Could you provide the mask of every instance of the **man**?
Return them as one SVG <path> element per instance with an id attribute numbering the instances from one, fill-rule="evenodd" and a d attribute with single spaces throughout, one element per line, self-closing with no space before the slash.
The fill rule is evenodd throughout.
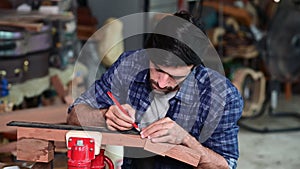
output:
<path id="1" fill-rule="evenodd" d="M 202 64 L 202 59 L 215 54 L 210 45 L 209 41 L 200 29 L 195 26 L 195 20 L 187 12 L 180 12 L 164 17 L 157 25 L 154 33 L 149 36 L 145 49 L 123 53 L 107 72 L 73 103 L 69 110 L 68 124 L 95 126 L 105 126 L 109 129 L 122 131 L 132 129 L 132 123 L 136 122 L 142 130 L 140 134 L 142 138 L 149 139 L 153 142 L 165 142 L 173 144 L 181 144 L 198 151 L 201 157 L 197 169 L 222 169 L 235 168 L 239 154 L 238 149 L 238 129 L 237 122 L 241 115 L 243 107 L 243 101 L 237 89 L 222 75 Z M 122 168 L 129 169 L 144 168 L 142 163 L 152 163 L 150 168 L 159 169 L 181 169 L 194 167 L 170 158 L 159 156 L 154 156 L 144 161 L 138 158 L 125 157 Z M 124 115 L 107 95 L 107 91 L 111 91 L 131 117 Z"/>

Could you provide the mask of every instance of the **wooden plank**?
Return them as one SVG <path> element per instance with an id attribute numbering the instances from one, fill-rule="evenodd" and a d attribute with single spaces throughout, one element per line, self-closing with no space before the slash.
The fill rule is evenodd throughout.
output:
<path id="1" fill-rule="evenodd" d="M 10 112 L 0 113 L 0 133 L 4 132 L 8 132 L 15 131 L 17 127 L 11 126 L 6 126 L 6 124 L 12 121 L 17 121 L 38 122 L 43 122 L 52 124 L 65 123 L 66 123 L 68 105 L 64 104 L 60 104 L 60 105 L 49 106 L 37 108 L 33 108 L 21 110 L 18 110 Z"/>
<path id="2" fill-rule="evenodd" d="M 150 141 L 152 140 L 147 139 L 144 147 L 145 150 L 152 152 L 159 155 L 165 156 L 166 152 L 173 148 L 176 145 L 164 143 L 155 143 L 155 144 Z"/>
<path id="3" fill-rule="evenodd" d="M 38 32 L 42 30 L 43 24 L 44 23 L 29 23 L 25 22 L 5 21 L 0 21 L 0 25 L 11 26 L 17 27 L 21 27 L 29 31 L 38 31 Z"/>
<path id="4" fill-rule="evenodd" d="M 61 81 L 59 77 L 57 76 L 59 75 L 53 75 L 50 79 L 51 83 L 55 90 L 59 98 L 64 102 L 65 102 L 64 99 L 67 94 L 67 91 Z"/>
<path id="5" fill-rule="evenodd" d="M 131 147 L 144 147 L 146 139 L 141 139 L 139 135 L 124 134 L 106 133 L 102 133 L 102 144 L 105 145 L 115 145 Z"/>
<path id="6" fill-rule="evenodd" d="M 147 140 L 145 144 L 144 149 L 153 153 L 158 154 L 163 156 L 167 156 L 173 158 L 191 165 L 195 167 L 198 166 L 200 158 L 200 154 L 193 150 L 185 146 L 179 145 L 170 144 L 164 143 L 153 143 L 149 140 Z M 183 154 L 184 154 L 184 156 L 180 155 Z"/>
<path id="7" fill-rule="evenodd" d="M 66 140 L 65 141 L 66 132 L 67 134 L 68 130 L 60 130 L 48 129 L 34 128 L 30 128 L 18 127 L 17 132 L 17 137 L 19 141 L 19 139 L 28 138 L 32 138 L 45 140 L 56 141 L 65 142 Z"/>
<path id="8" fill-rule="evenodd" d="M 39 128 L 34 128 L 18 127 L 17 134 L 18 139 L 27 138 L 33 138 L 47 140 L 63 142 L 67 141 L 65 139 L 66 133 L 70 131 L 68 130 L 47 129 Z M 120 134 L 110 133 L 102 133 L 102 144 L 105 145 L 107 144 L 112 145 L 116 145 L 134 147 L 144 147 L 146 139 L 141 139 L 139 135 Z"/>
<path id="9" fill-rule="evenodd" d="M 17 141 L 17 160 L 29 161 L 36 162 L 45 162 L 47 163 L 53 160 L 54 158 L 54 146 L 53 142 L 46 140 L 35 139 L 27 138 L 22 138 Z"/>
<path id="10" fill-rule="evenodd" d="M 197 167 L 199 163 L 200 159 L 201 158 L 199 153 L 194 150 L 182 145 L 176 145 L 165 153 L 166 156 L 173 158 L 191 165 L 195 167 Z M 184 156 L 182 155 L 183 153 L 184 155 Z"/>
<path id="11" fill-rule="evenodd" d="M 194 166 L 198 165 L 200 158 L 199 154 L 196 151 L 184 146 L 180 145 L 175 145 L 164 143 L 153 143 L 147 139 L 143 139 L 138 135 L 123 134 L 115 133 L 106 133 L 102 132 L 102 143 L 100 144 L 107 145 L 115 145 L 131 147 L 142 147 L 146 150 L 157 154 L 170 157 L 187 163 Z M 69 130 L 46 129 L 40 128 L 30 128 L 18 127 L 18 139 L 30 138 L 46 140 L 65 142 L 65 135 Z M 183 152 L 186 155 L 182 156 Z"/>

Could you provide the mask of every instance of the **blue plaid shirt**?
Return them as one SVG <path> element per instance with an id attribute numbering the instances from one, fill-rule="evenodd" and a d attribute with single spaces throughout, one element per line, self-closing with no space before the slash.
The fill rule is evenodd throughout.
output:
<path id="1" fill-rule="evenodd" d="M 216 72 L 208 68 L 201 66 L 196 66 L 182 84 L 179 90 L 174 97 L 169 100 L 170 107 L 165 115 L 175 121 L 193 136 L 204 146 L 214 151 L 222 156 L 227 160 L 230 169 L 236 168 L 237 160 L 239 156 L 238 143 L 238 133 L 239 129 L 237 122 L 241 115 L 243 107 L 243 102 L 242 98 L 237 90 L 228 79 Z M 136 121 L 139 122 L 143 114 L 150 105 L 153 98 L 152 92 L 149 81 L 149 59 L 145 50 L 124 52 L 119 58 L 102 77 L 98 80 L 84 93 L 80 97 L 76 99 L 72 106 L 80 103 L 84 103 L 98 109 L 107 108 L 114 104 L 105 92 L 111 91 L 121 104 L 128 103 L 136 110 Z M 155 169 L 160 169 L 193 168 L 185 164 L 178 166 L 178 162 L 174 163 L 168 161 L 172 160 L 167 158 L 164 160 L 156 160 Z M 130 168 L 130 159 L 126 159 L 123 164 L 123 168 Z"/>

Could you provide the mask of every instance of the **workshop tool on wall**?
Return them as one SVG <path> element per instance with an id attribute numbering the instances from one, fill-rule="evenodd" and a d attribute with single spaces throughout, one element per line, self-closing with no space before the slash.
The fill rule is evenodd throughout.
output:
<path id="1" fill-rule="evenodd" d="M 108 169 L 114 169 L 114 166 L 112 160 L 105 155 L 104 154 L 105 149 L 101 148 L 101 144 L 102 136 L 100 132 L 84 131 L 69 131 L 66 135 L 66 140 L 68 152 L 67 151 L 68 161 L 68 169 L 105 169 L 106 165 L 108 166 Z"/>

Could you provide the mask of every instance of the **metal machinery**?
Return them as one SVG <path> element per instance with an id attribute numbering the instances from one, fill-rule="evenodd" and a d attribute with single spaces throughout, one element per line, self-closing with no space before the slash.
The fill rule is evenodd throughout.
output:
<path id="1" fill-rule="evenodd" d="M 264 92 L 266 96 L 260 109 L 260 111 L 256 112 L 249 116 L 252 119 L 262 115 L 265 111 L 269 117 L 274 117 L 282 118 L 286 117 L 300 119 L 300 114 L 297 112 L 276 112 L 277 105 L 279 101 L 278 98 L 281 84 L 285 84 L 286 96 L 291 94 L 291 84 L 298 81 L 300 77 L 300 66 L 299 62 L 300 50 L 300 28 L 299 30 L 300 22 L 300 0 L 284 0 L 279 3 L 276 11 L 272 18 L 271 22 L 268 26 L 267 35 L 259 42 L 260 44 L 261 51 L 269 76 L 266 85 L 269 89 Z M 264 132 L 262 133 L 271 132 L 296 131 L 300 130 L 300 126 L 273 129 L 268 127 L 260 128 L 253 127 L 246 121 L 250 118 L 245 118 L 240 121 L 241 127 L 257 132 Z M 241 88 L 242 94 L 249 93 L 255 98 L 256 91 L 259 87 L 252 82 L 256 80 L 250 73 L 242 84 L 242 90 Z"/>
<path id="2" fill-rule="evenodd" d="M 67 154 L 68 158 L 68 169 L 105 169 L 107 165 L 109 169 L 114 169 L 114 165 L 111 159 L 104 155 L 105 149 L 101 148 L 101 144 L 102 136 L 100 132 L 84 131 L 70 131 L 66 134 L 67 146 L 68 150 Z"/>
<path id="3" fill-rule="evenodd" d="M 257 132 L 279 132 L 300 130 L 300 126 L 283 128 L 277 127 L 270 127 L 265 120 L 262 126 L 254 126 L 252 122 L 261 117 L 272 120 L 276 118 L 281 120 L 285 117 L 294 118 L 298 120 L 300 116 L 298 112 L 276 112 L 279 101 L 279 95 L 281 91 L 281 86 L 285 85 L 285 92 L 286 96 L 291 95 L 291 84 L 300 80 L 300 66 L 299 62 L 300 50 L 300 0 L 283 0 L 277 3 L 270 1 L 270 4 L 277 10 L 271 11 L 272 15 L 266 26 L 266 34 L 262 33 L 256 26 L 256 23 L 249 14 L 251 12 L 256 15 L 266 12 L 258 10 L 262 8 L 251 11 L 241 10 L 238 8 L 227 5 L 222 6 L 222 10 L 219 10 L 220 6 L 217 1 L 205 1 L 202 3 L 205 8 L 201 14 L 203 18 L 208 18 L 209 22 L 215 20 L 215 23 L 207 24 L 212 26 L 208 31 L 208 35 L 222 57 L 226 75 L 231 79 L 234 85 L 238 88 L 244 99 L 244 107 L 241 120 L 239 122 L 241 127 Z M 215 28 L 214 25 L 218 24 L 217 21 L 222 22 L 223 26 Z M 221 18 L 215 17 L 220 13 Z M 198 1 L 200 8 L 202 1 Z M 223 14 L 227 14 L 224 18 Z M 218 13 L 213 13 L 218 10 Z"/>

